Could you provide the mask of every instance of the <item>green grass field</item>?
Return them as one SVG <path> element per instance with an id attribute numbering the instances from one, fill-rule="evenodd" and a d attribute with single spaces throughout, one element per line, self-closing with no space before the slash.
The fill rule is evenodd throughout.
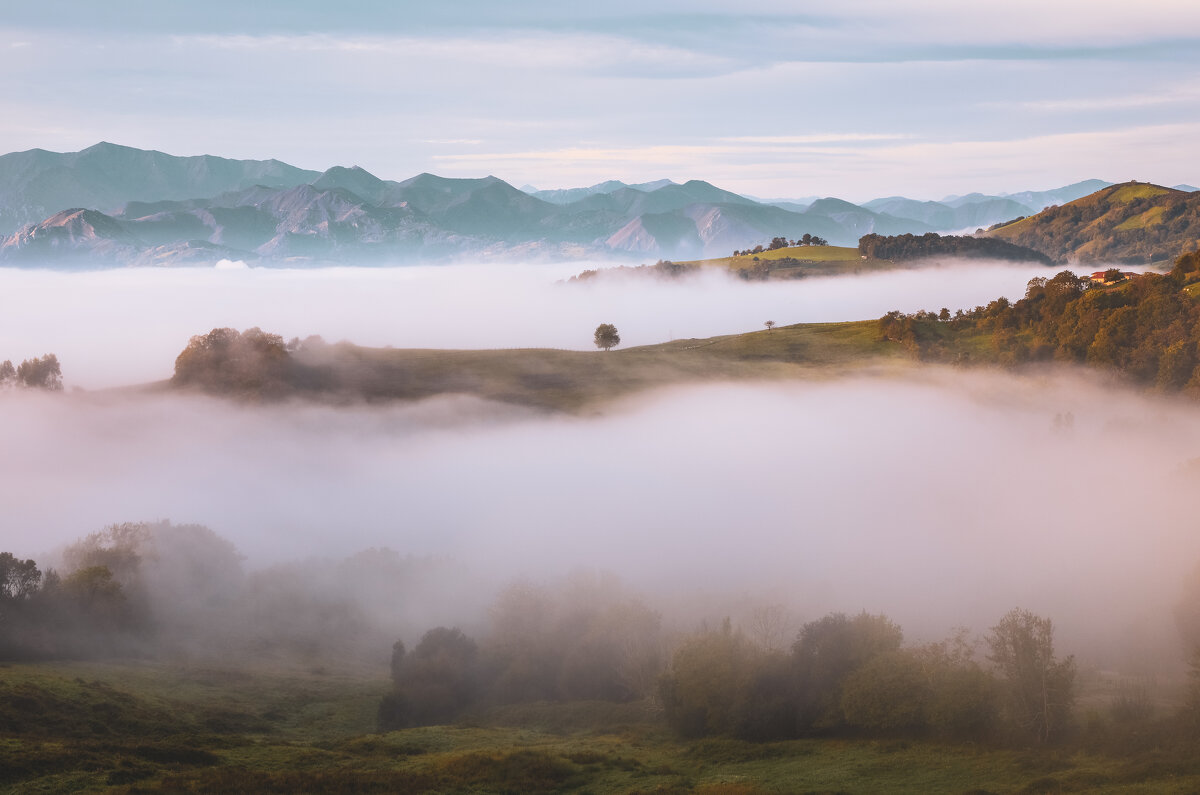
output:
<path id="1" fill-rule="evenodd" d="M 1110 195 L 1109 200 L 1115 203 L 1125 204 L 1140 198 L 1150 198 L 1171 192 L 1162 187 L 1146 183 L 1139 183 L 1122 186 Z"/>
<path id="2" fill-rule="evenodd" d="M 454 725 L 376 733 L 374 707 L 389 686 L 385 669 L 340 671 L 124 662 L 17 664 L 0 667 L 0 793 L 118 792 L 279 792 L 616 793 L 639 792 L 674 793 L 844 792 L 851 793 L 1077 792 L 1117 793 L 1194 792 L 1200 789 L 1200 761 L 1155 753 L 1111 757 L 1078 751 L 1003 749 L 921 741 L 817 739 L 757 744 L 719 738 L 685 742 L 672 734 L 649 705 L 590 702 L 522 705 L 491 710 Z"/>
<path id="3" fill-rule="evenodd" d="M 572 351 L 549 349 L 465 350 L 374 349 L 342 344 L 296 355 L 299 362 L 329 368 L 337 388 L 349 398 L 384 399 L 417 399 L 442 394 L 463 394 L 550 410 L 575 411 L 637 391 L 670 385 L 706 381 L 814 377 L 889 363 L 897 365 L 908 360 L 901 346 L 880 339 L 876 320 L 837 323 L 802 324 L 714 338 L 677 340 L 663 344 L 599 351 Z"/>
<path id="4" fill-rule="evenodd" d="M 796 246 L 764 251 L 760 253 L 678 263 L 709 268 L 724 268 L 735 272 L 754 268 L 762 262 L 769 263 L 788 258 L 797 259 L 801 265 L 772 271 L 773 276 L 782 275 L 792 277 L 797 271 L 805 275 L 839 275 L 893 269 L 897 266 L 889 260 L 864 259 L 855 247 L 821 246 Z"/>

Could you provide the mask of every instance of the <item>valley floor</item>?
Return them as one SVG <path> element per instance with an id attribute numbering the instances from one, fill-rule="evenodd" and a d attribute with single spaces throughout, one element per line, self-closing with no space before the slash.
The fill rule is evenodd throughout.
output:
<path id="1" fill-rule="evenodd" d="M 177 662 L 11 664 L 0 667 L 0 792 L 385 792 L 697 792 L 720 793 L 796 792 L 899 793 L 1015 792 L 1190 793 L 1200 789 L 1200 766 L 1188 757 L 1171 757 L 1157 751 L 1111 757 L 1082 751 L 993 749 L 972 745 L 890 740 L 807 740 L 760 744 L 724 739 L 680 741 L 648 706 L 589 702 L 523 705 L 499 709 L 453 725 L 376 734 L 374 709 L 389 686 L 385 671 L 256 666 L 239 669 Z"/>

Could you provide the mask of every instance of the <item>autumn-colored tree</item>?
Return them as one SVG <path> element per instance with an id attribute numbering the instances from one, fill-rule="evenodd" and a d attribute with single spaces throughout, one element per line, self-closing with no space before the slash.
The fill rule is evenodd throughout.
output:
<path id="1" fill-rule="evenodd" d="M 176 358 L 173 384 L 194 387 L 213 393 L 246 396 L 269 396 L 281 393 L 285 388 L 289 371 L 290 359 L 287 347 L 281 336 L 267 333 L 256 327 L 240 333 L 233 328 L 217 328 L 204 335 L 193 336 L 186 347 Z"/>

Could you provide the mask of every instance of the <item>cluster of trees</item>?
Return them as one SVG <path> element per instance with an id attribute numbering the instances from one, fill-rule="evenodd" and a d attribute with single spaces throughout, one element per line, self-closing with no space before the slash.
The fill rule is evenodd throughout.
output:
<path id="1" fill-rule="evenodd" d="M 25 360 L 15 367 L 9 359 L 0 363 L 0 389 L 15 387 L 59 391 L 63 389 L 61 367 L 56 355 L 51 353 L 43 356 Z"/>
<path id="2" fill-rule="evenodd" d="M 453 627 L 431 628 L 410 652 L 398 641 L 392 655 L 393 690 L 379 705 L 379 722 L 383 730 L 453 721 L 469 710 L 504 704 L 549 700 L 589 699 L 621 701 L 655 697 L 671 727 L 687 738 L 721 734 L 754 741 L 834 734 L 860 734 L 1047 743 L 1063 736 L 1074 699 L 1075 660 L 1055 656 L 1051 621 L 1018 608 L 1003 616 L 986 638 L 990 668 L 980 664 L 964 630 L 944 642 L 905 647 L 901 629 L 883 615 L 833 613 L 802 627 L 789 651 L 781 649 L 762 632 L 752 641 L 727 619 L 719 629 L 702 630 L 673 641 L 674 651 L 669 655 L 658 615 L 635 600 L 584 603 L 517 585 L 498 600 L 490 634 L 480 643 Z"/>
<path id="3" fill-rule="evenodd" d="M 754 257 L 753 264 L 748 267 L 739 267 L 733 272 L 741 279 L 747 281 L 763 281 L 774 278 L 795 279 L 803 278 L 807 273 L 802 266 L 815 264 L 813 260 L 802 260 L 792 257 L 786 257 L 764 260 Z"/>
<path id="4" fill-rule="evenodd" d="M 858 248 L 860 255 L 875 259 L 881 259 L 897 262 L 940 257 L 979 258 L 1026 262 L 1038 262 L 1048 265 L 1053 264 L 1051 259 L 1038 251 L 997 238 L 962 236 L 944 236 L 931 232 L 921 235 L 906 234 L 894 236 L 884 236 L 872 233 L 860 238 Z"/>
<path id="5" fill-rule="evenodd" d="M 461 568 L 449 561 L 406 556 L 384 549 L 368 549 L 341 560 L 319 558 L 247 572 L 233 544 L 205 526 L 164 522 L 112 524 L 69 545 L 48 565 L 0 552 L 0 659 L 65 659 L 167 654 L 266 656 L 288 655 L 303 659 L 378 660 L 399 631 L 416 631 L 434 617 L 464 614 Z"/>
<path id="6" fill-rule="evenodd" d="M 695 264 L 674 262 L 660 259 L 651 265 L 643 264 L 636 266 L 621 265 L 613 268 L 595 269 L 587 269 L 569 278 L 567 282 L 581 282 L 597 278 L 603 274 L 646 273 L 671 278 L 677 278 L 698 271 L 700 266 Z"/>
<path id="7" fill-rule="evenodd" d="M 0 553 L 0 659 L 93 657 L 140 651 L 160 630 L 189 633 L 195 630 L 214 602 L 232 599 L 231 581 L 240 577 L 240 561 L 230 544 L 200 525 L 174 525 L 162 522 L 113 524 L 68 546 L 61 553 L 61 568 L 40 569 L 34 560 L 20 560 L 8 552 Z"/>
<path id="8" fill-rule="evenodd" d="M 884 616 L 832 614 L 804 625 L 789 652 L 767 650 L 752 643 L 727 623 L 718 630 L 695 634 L 679 646 L 662 681 L 662 698 L 668 722 L 685 736 L 725 734 L 752 740 L 781 739 L 800 736 L 857 733 L 984 740 L 993 739 L 1046 742 L 1059 737 L 1066 728 L 1074 695 L 1074 661 L 1055 657 L 1050 620 L 1016 609 L 1003 618 L 986 637 L 992 669 L 981 666 L 963 632 L 944 642 L 904 648 L 901 629 Z"/>
<path id="9" fill-rule="evenodd" d="M 1183 391 L 1200 395 L 1200 304 L 1182 288 L 1200 280 L 1200 252 L 1180 256 L 1170 274 L 1143 274 L 1103 286 L 1065 270 L 1050 278 L 1030 279 L 1024 297 L 1013 303 L 1002 297 L 970 311 L 904 314 L 892 311 L 879 320 L 881 337 L 901 342 L 921 358 L 938 360 L 957 357 L 956 336 L 989 335 L 990 355 L 999 363 L 1011 365 L 1032 361 L 1058 360 L 1108 369 L 1133 381 L 1167 392 Z"/>
<path id="10" fill-rule="evenodd" d="M 785 237 L 774 237 L 766 247 L 760 244 L 750 249 L 733 251 L 733 257 L 760 254 L 766 251 L 775 250 L 787 247 L 808 246 L 825 246 L 829 245 L 826 239 L 806 233 L 798 239 L 789 239 Z"/>
<path id="11" fill-rule="evenodd" d="M 577 576 L 564 586 L 554 590 L 523 584 L 511 585 L 500 594 L 490 610 L 490 630 L 480 643 L 457 628 L 439 627 L 427 631 L 410 651 L 400 640 L 394 645 L 391 666 L 394 689 L 379 704 L 379 723 L 385 729 L 450 722 L 469 708 L 553 700 L 597 700 L 625 702 L 650 698 L 665 660 L 666 647 L 659 614 L 606 580 Z"/>
<path id="12" fill-rule="evenodd" d="M 270 397 L 285 393 L 294 370 L 287 346 L 280 335 L 267 333 L 256 327 L 242 332 L 229 328 L 215 328 L 207 334 L 194 336 L 176 359 L 172 383 L 177 386 L 197 388 L 215 394 L 249 397 Z"/>

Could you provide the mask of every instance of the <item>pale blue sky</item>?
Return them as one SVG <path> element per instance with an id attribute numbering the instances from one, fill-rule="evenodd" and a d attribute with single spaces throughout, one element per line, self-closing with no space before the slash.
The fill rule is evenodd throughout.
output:
<path id="1" fill-rule="evenodd" d="M 497 175 L 516 184 L 566 188 L 616 178 L 631 181 L 698 178 L 761 197 L 836 195 L 856 201 L 897 193 L 926 199 L 976 190 L 994 192 L 1048 188 L 1088 178 L 1200 184 L 1194 145 L 1200 131 L 1200 3 L 1187 1 L 1017 0 L 985 5 L 957 0 L 849 0 L 842 2 L 605 2 L 602 8 L 579 9 L 562 2 L 206 2 L 40 0 L 5 8 L 0 28 L 0 152 L 39 147 L 69 152 L 102 140 L 176 153 L 276 158 L 310 168 L 358 164 L 385 178 L 402 179 L 425 170 L 449 176 Z"/>

